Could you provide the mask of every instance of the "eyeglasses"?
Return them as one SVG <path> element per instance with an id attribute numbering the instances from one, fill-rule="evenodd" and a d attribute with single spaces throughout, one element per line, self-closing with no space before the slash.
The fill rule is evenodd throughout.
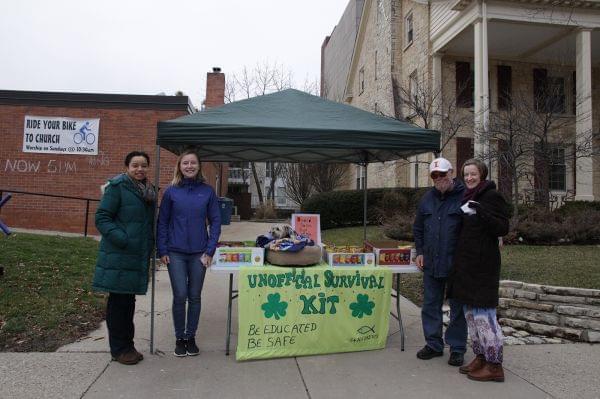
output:
<path id="1" fill-rule="evenodd" d="M 432 173 L 431 174 L 431 178 L 434 180 L 441 177 L 446 177 L 448 172 L 434 172 Z"/>

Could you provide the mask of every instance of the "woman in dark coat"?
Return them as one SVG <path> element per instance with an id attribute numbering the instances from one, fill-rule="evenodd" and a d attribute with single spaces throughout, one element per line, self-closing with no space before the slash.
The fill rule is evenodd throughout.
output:
<path id="1" fill-rule="evenodd" d="M 475 380 L 482 381 L 505 381 L 502 365 L 503 357 L 503 334 L 496 318 L 501 261 L 498 238 L 508 233 L 508 208 L 505 199 L 497 190 L 494 182 L 486 180 L 488 172 L 487 166 L 480 160 L 470 159 L 463 165 L 463 177 L 467 188 L 463 198 L 463 223 L 454 258 L 454 268 L 448 282 L 447 296 L 464 304 L 464 311 L 474 352 L 477 356 L 470 364 L 460 367 L 460 372 Z"/>
<path id="2" fill-rule="evenodd" d="M 102 237 L 93 282 L 93 289 L 97 291 L 108 292 L 106 319 L 109 336 L 109 344 L 113 360 L 129 365 L 138 363 L 144 357 L 134 347 L 134 329 L 133 318 L 135 310 L 135 295 L 146 294 L 148 283 L 149 258 L 153 247 L 153 215 L 156 192 L 146 176 L 149 165 L 149 156 L 143 152 L 135 151 L 128 154 L 125 159 L 126 172 L 114 177 L 103 187 L 104 192 L 95 217 L 96 226 Z"/>

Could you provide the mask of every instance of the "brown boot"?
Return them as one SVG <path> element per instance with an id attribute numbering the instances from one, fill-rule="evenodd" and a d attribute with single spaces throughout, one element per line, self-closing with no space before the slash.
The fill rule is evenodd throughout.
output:
<path id="1" fill-rule="evenodd" d="M 138 351 L 134 346 L 133 349 L 132 349 L 134 353 L 136 353 L 138 360 L 139 361 L 143 360 L 144 358 L 143 354 Z"/>
<path id="2" fill-rule="evenodd" d="M 502 364 L 497 364 L 485 362 L 484 366 L 477 370 L 472 371 L 467 374 L 468 378 L 473 380 L 480 381 L 487 381 L 504 382 L 504 374 Z"/>
<path id="3" fill-rule="evenodd" d="M 138 363 L 140 361 L 137 353 L 132 350 L 131 350 L 124 352 L 115 357 L 113 357 L 113 360 L 125 365 L 134 365 Z"/>
<path id="4" fill-rule="evenodd" d="M 485 364 L 485 357 L 482 355 L 477 355 L 468 365 L 462 366 L 458 369 L 461 374 L 467 374 L 472 371 L 478 370 L 484 366 Z"/>

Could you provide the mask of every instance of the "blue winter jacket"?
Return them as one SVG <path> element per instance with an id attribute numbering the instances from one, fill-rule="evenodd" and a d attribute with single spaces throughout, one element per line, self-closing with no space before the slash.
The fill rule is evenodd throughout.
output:
<path id="1" fill-rule="evenodd" d="M 462 212 L 460 208 L 465 188 L 460 180 L 454 179 L 454 190 L 441 194 L 434 186 L 426 193 L 420 201 L 413 227 L 413 231 L 417 255 L 424 255 L 424 273 L 437 278 L 447 278 L 453 265 L 453 259 L 462 223 Z"/>
<path id="2" fill-rule="evenodd" d="M 219 206 L 217 197 L 212 187 L 200 181 L 189 179 L 184 179 L 179 186 L 169 186 L 165 191 L 160 206 L 157 231 L 157 248 L 159 257 L 167 255 L 169 251 L 181 252 L 186 254 L 205 253 L 213 257 L 221 231 L 221 222 Z M 207 232 L 206 223 L 208 221 L 210 233 Z"/>

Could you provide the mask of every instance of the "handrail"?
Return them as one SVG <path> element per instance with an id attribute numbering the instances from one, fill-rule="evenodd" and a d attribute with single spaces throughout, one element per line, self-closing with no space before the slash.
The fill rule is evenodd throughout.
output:
<path id="1" fill-rule="evenodd" d="M 4 192 L 15 194 L 19 194 L 41 196 L 46 197 L 57 198 L 70 199 L 86 201 L 86 206 L 84 226 L 84 237 L 87 237 L 88 230 L 89 208 L 90 201 L 100 202 L 100 199 L 80 197 L 51 194 L 30 192 L 0 188 L 0 199 Z"/>

